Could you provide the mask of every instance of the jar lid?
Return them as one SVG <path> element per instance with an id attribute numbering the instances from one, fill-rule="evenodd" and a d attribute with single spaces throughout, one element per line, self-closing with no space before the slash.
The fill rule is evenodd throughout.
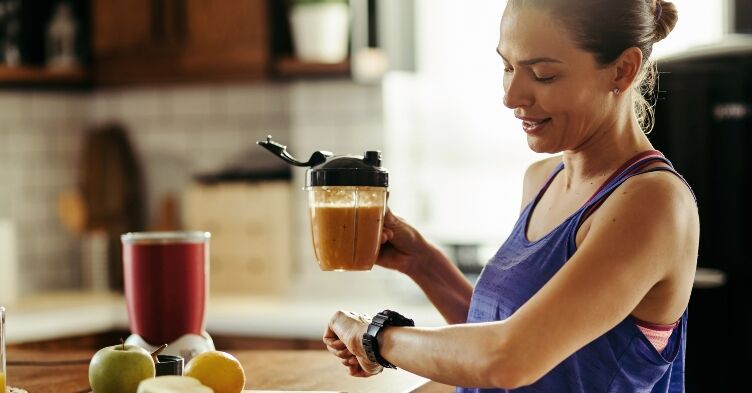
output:
<path id="1" fill-rule="evenodd" d="M 154 244 L 177 243 L 203 243 L 209 241 L 211 234 L 208 232 L 194 231 L 154 231 L 150 232 L 131 232 L 121 235 L 121 240 L 123 244 Z"/>
<path id="2" fill-rule="evenodd" d="M 298 161 L 286 151 L 286 146 L 273 141 L 270 136 L 264 141 L 258 141 L 257 143 L 291 165 L 311 167 L 306 172 L 306 187 L 331 186 L 357 186 L 388 187 L 388 169 L 381 167 L 381 151 L 366 151 L 363 156 L 351 155 L 334 156 L 330 151 L 315 151 L 307 162 Z"/>
<path id="3" fill-rule="evenodd" d="M 347 155 L 331 157 L 325 162 L 308 170 L 306 174 L 306 187 L 329 186 L 357 186 L 388 187 L 388 172 L 385 168 L 381 167 L 381 153 L 378 151 L 367 151 L 364 156 Z"/>

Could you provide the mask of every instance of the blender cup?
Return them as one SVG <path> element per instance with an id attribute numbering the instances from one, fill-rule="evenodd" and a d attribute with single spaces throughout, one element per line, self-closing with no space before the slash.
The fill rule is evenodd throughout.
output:
<path id="1" fill-rule="evenodd" d="M 151 346 L 157 347 L 162 344 L 169 343 L 168 350 L 179 349 L 174 343 L 184 335 L 201 336 L 204 330 L 206 301 L 208 297 L 209 245 L 211 235 L 207 232 L 133 232 L 122 235 L 125 294 L 131 332 L 138 336 Z"/>
<path id="2" fill-rule="evenodd" d="M 297 161 L 286 151 L 286 147 L 271 140 L 270 136 L 265 140 L 257 143 L 292 165 L 311 167 L 306 172 L 306 188 L 308 192 L 310 226 L 315 256 L 322 271 L 366 271 L 371 270 L 378 256 L 385 212 L 388 188 L 388 171 L 381 167 L 381 153 L 377 151 L 367 151 L 364 156 L 349 155 L 335 156 L 328 152 L 322 151 L 314 152 L 308 162 Z"/>

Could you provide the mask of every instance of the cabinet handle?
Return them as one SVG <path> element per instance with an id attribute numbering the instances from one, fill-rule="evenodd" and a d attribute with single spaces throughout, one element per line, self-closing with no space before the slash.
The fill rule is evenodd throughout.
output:
<path id="1" fill-rule="evenodd" d="M 173 16 L 172 20 L 173 28 L 173 37 L 176 41 L 181 42 L 185 41 L 187 34 L 187 0 L 172 0 L 172 6 Z"/>
<path id="2" fill-rule="evenodd" d="M 150 12 L 151 20 L 151 36 L 153 40 L 157 41 L 161 41 L 165 36 L 165 19 L 166 13 L 164 0 L 151 0 L 150 4 L 151 8 Z"/>

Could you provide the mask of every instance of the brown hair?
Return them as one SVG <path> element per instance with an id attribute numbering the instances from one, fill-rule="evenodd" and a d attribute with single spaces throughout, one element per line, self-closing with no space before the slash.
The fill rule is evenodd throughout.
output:
<path id="1" fill-rule="evenodd" d="M 654 43 L 666 38 L 675 26 L 678 19 L 678 13 L 674 4 L 668 1 L 657 0 L 510 0 L 509 5 L 515 7 L 534 6 L 549 10 L 569 29 L 580 48 L 593 54 L 600 65 L 605 66 L 614 62 L 624 50 L 633 47 L 639 48 L 643 55 L 643 62 L 640 72 L 633 85 L 635 91 L 633 95 L 635 113 L 644 131 L 649 133 L 653 124 L 653 108 L 644 96 L 651 97 L 657 80 L 657 74 L 655 63 L 649 60 Z"/>

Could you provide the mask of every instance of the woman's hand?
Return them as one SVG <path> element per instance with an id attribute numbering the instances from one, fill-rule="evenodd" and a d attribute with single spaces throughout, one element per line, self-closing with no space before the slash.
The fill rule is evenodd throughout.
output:
<path id="1" fill-rule="evenodd" d="M 354 313 L 346 311 L 338 311 L 331 318 L 323 337 L 323 341 L 326 345 L 329 352 L 340 358 L 343 365 L 348 367 L 350 375 L 358 377 L 369 377 L 380 373 L 383 369 L 381 365 L 369 361 L 362 346 L 362 338 L 367 329 L 371 319 L 368 315 Z"/>
<path id="2" fill-rule="evenodd" d="M 384 224 L 382 234 L 382 243 L 379 255 L 376 264 L 386 268 L 395 270 L 410 276 L 414 271 L 420 256 L 426 256 L 426 250 L 430 247 L 417 230 L 412 227 L 400 218 L 392 214 L 390 210 L 387 210 L 384 220 Z"/>

